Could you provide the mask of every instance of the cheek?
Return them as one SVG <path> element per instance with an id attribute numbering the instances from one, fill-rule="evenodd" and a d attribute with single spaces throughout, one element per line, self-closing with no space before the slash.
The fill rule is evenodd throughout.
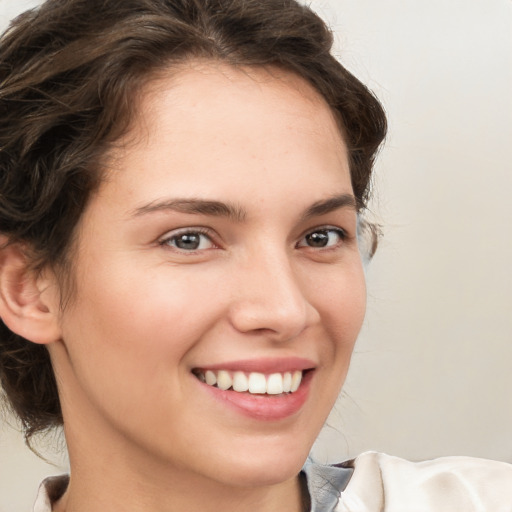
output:
<path id="1" fill-rule="evenodd" d="M 346 358 L 347 352 L 351 352 L 362 325 L 366 309 L 366 287 L 363 269 L 359 259 L 355 257 L 352 262 L 341 269 L 329 269 L 329 274 L 323 277 L 324 286 L 316 286 L 314 300 L 321 316 L 321 320 L 331 342 L 331 349 Z"/>
<path id="2" fill-rule="evenodd" d="M 93 383 L 99 380 L 110 380 L 116 376 L 129 387 L 131 382 L 146 380 L 150 383 L 157 377 L 163 367 L 171 380 L 170 369 L 186 370 L 185 366 L 178 367 L 181 362 L 216 321 L 220 313 L 211 287 L 203 284 L 201 279 L 189 279 L 187 275 L 179 275 L 166 268 L 153 271 L 141 266 L 118 265 L 114 268 L 104 264 L 102 269 L 87 273 L 87 279 L 82 279 L 77 288 L 79 293 L 71 311 L 64 316 L 63 334 L 71 361 L 79 377 Z"/>
<path id="3" fill-rule="evenodd" d="M 170 269 L 161 268 L 157 271 L 119 265 L 113 269 L 105 264 L 101 270 L 91 271 L 77 286 L 76 300 L 63 318 L 63 337 L 66 350 L 65 361 L 58 366 L 66 386 L 62 395 L 67 407 L 80 416 L 86 410 L 92 417 L 101 418 L 100 425 L 105 421 L 135 437 L 150 423 L 163 426 L 170 425 L 177 411 L 187 410 L 183 387 L 190 377 L 190 365 L 196 346 L 200 345 L 205 333 L 209 332 L 221 314 L 209 285 L 205 286 L 201 279 L 190 279 L 186 276 L 171 275 Z"/>
<path id="4" fill-rule="evenodd" d="M 364 275 L 362 271 L 352 273 L 344 282 L 337 298 L 332 297 L 333 311 L 330 311 L 334 317 L 333 323 L 336 329 L 336 336 L 340 341 L 343 347 L 346 343 L 352 348 L 361 329 L 365 315 L 366 309 L 366 289 Z"/>

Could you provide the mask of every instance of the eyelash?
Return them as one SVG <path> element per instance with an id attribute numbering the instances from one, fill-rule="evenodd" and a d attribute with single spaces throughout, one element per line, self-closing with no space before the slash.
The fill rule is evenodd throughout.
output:
<path id="1" fill-rule="evenodd" d="M 297 247 L 306 247 L 312 249 L 319 249 L 330 250 L 334 249 L 340 245 L 348 239 L 348 235 L 346 231 L 341 228 L 337 227 L 326 226 L 322 226 L 310 230 L 302 236 L 301 241 L 314 234 L 318 234 L 320 233 L 324 234 L 329 233 L 335 233 L 339 237 L 339 241 L 335 244 L 329 245 L 322 247 L 314 247 L 307 245 L 303 245 L 299 242 L 297 243 Z"/>
<path id="2" fill-rule="evenodd" d="M 180 252 L 194 254 L 200 251 L 207 250 L 205 249 L 199 249 L 201 248 L 190 250 L 184 249 L 172 244 L 172 242 L 177 240 L 180 237 L 186 235 L 199 235 L 202 237 L 207 237 L 213 246 L 212 248 L 218 248 L 218 246 L 213 242 L 210 230 L 203 228 L 185 228 L 178 231 L 169 236 L 167 236 L 159 241 L 159 246 L 169 246 Z"/>
<path id="3" fill-rule="evenodd" d="M 179 252 L 193 254 L 214 248 L 218 248 L 212 238 L 211 231 L 204 228 L 185 228 L 164 238 L 159 241 L 159 246 L 169 246 Z M 299 242 L 297 242 L 296 247 L 305 247 L 310 249 L 331 250 L 342 244 L 349 237 L 346 231 L 337 227 L 323 226 L 310 230 L 302 236 Z M 186 235 L 200 235 L 200 237 L 207 237 L 212 246 L 207 248 L 200 248 L 200 247 L 190 250 L 178 247 L 176 244 L 176 240 L 180 237 Z M 329 245 L 316 247 L 301 243 L 308 237 L 320 233 L 325 234 L 334 233 L 339 237 L 339 241 L 337 243 Z"/>

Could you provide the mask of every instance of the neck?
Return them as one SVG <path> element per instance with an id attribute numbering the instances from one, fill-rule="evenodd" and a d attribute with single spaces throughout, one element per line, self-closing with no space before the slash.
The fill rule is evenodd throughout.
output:
<path id="1" fill-rule="evenodd" d="M 234 485 L 213 479 L 181 467 L 174 467 L 167 461 L 150 461 L 141 449 L 139 453 L 134 452 L 132 444 L 127 441 L 125 445 L 116 438 L 100 445 L 88 436 L 76 437 L 66 431 L 71 467 L 71 477 L 67 490 L 53 508 L 53 512 L 93 512 L 99 510 L 108 510 L 112 512 L 181 512 L 185 510 L 199 510 L 203 512 L 238 512 L 243 509 L 258 512 L 302 512 L 305 508 L 305 495 L 299 474 L 278 483 L 256 485 Z M 105 435 L 99 435 L 97 439 L 105 440 Z"/>
<path id="2" fill-rule="evenodd" d="M 78 472 L 73 472 L 68 488 L 60 500 L 53 507 L 53 512 L 89 512 L 99 510 L 108 510 L 112 512 L 181 512 L 185 510 L 200 510 L 204 512 L 233 512 L 243 510 L 262 512 L 301 512 L 307 509 L 305 504 L 307 500 L 303 492 L 299 476 L 277 485 L 254 488 L 243 488 L 226 485 L 220 485 L 216 482 L 206 482 L 199 479 L 195 482 L 181 478 L 173 478 L 164 486 L 156 482 L 142 481 L 138 478 L 120 477 L 121 472 L 113 471 L 106 474 L 102 471 L 97 471 L 96 475 L 82 475 Z"/>

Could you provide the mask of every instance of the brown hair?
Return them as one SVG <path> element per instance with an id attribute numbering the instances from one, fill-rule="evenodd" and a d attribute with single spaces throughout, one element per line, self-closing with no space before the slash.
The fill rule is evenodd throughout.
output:
<path id="1" fill-rule="evenodd" d="M 100 163 L 109 146 L 128 129 L 136 93 L 157 71 L 189 58 L 219 59 L 233 66 L 279 66 L 304 78 L 316 88 L 338 116 L 348 148 L 353 189 L 361 208 L 365 206 L 375 154 L 386 133 L 386 120 L 382 107 L 372 94 L 331 55 L 332 34 L 320 18 L 309 9 L 292 0 L 47 0 L 43 5 L 18 17 L 0 40 L 0 231 L 11 241 L 23 242 L 31 251 L 36 270 L 49 265 L 63 274 L 70 273 L 69 252 L 74 229 L 92 191 L 96 189 L 101 178 Z M 22 421 L 27 441 L 35 433 L 63 423 L 54 374 L 46 347 L 32 343 L 13 333 L 0 320 L 0 381 L 12 408 Z"/>

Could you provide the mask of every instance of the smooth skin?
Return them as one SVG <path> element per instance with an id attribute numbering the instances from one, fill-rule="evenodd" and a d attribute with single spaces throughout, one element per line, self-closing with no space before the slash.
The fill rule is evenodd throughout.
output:
<path id="1" fill-rule="evenodd" d="M 71 466 L 69 489 L 54 509 L 59 512 L 138 512 L 229 511 L 298 512 L 302 510 L 298 473 L 342 386 L 365 311 L 365 283 L 356 235 L 357 214 L 350 177 L 347 150 L 332 112 L 317 92 L 301 78 L 277 69 L 235 69 L 219 63 L 193 62 L 163 74 L 145 88 L 132 129 L 109 155 L 106 179 L 88 205 L 80 221 L 75 251 L 73 297 L 61 312 L 58 282 L 48 270 L 33 286 L 39 291 L 38 307 L 48 334 L 33 341 L 47 344 L 58 379 Z M 216 399 L 193 374 L 193 369 L 233 361 L 292 357 L 309 359 L 314 366 L 307 400 L 298 412 L 277 421 L 260 420 L 243 414 Z M 320 237 L 326 245 L 314 243 Z"/>

